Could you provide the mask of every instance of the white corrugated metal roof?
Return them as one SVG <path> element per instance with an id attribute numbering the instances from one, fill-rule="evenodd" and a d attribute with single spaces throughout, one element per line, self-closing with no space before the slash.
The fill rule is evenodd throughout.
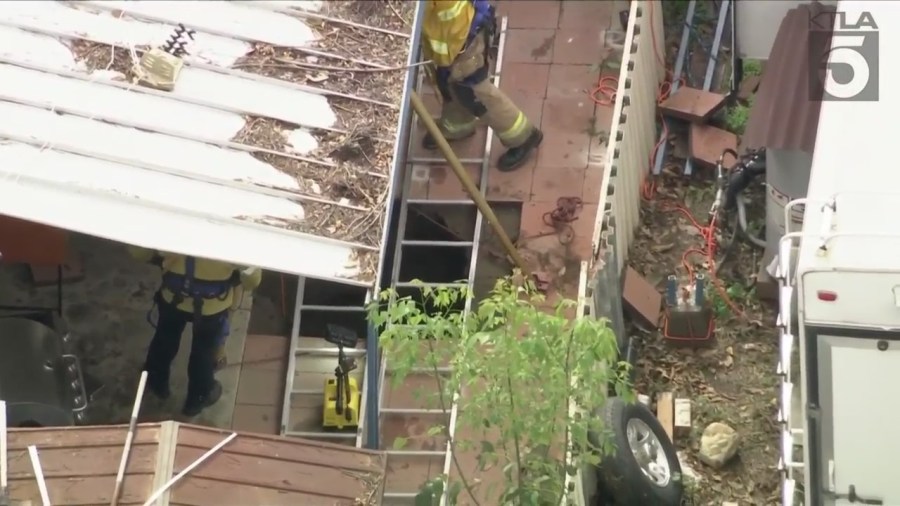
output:
<path id="1" fill-rule="evenodd" d="M 231 142 L 253 117 L 276 120 L 298 126 L 282 132 L 291 152 L 276 151 L 268 154 L 311 161 L 324 172 L 336 169 L 338 163 L 311 155 L 317 146 L 316 132 L 340 130 L 341 124 L 324 91 L 230 69 L 237 59 L 252 51 L 256 44 L 301 48 L 313 46 L 318 35 L 297 16 L 289 15 L 290 8 L 317 9 L 322 2 L 125 1 L 78 2 L 27 1 L 0 3 L 0 213 L 136 245 L 256 266 L 323 279 L 371 280 L 372 272 L 361 272 L 359 255 L 378 255 L 379 244 L 360 244 L 294 231 L 303 228 L 311 205 L 330 206 L 352 213 L 373 214 L 365 203 L 329 199 L 317 191 L 316 181 L 302 181 L 253 156 L 259 146 Z M 73 41 L 83 40 L 127 48 L 161 45 L 179 22 L 198 31 L 174 92 L 165 92 L 134 85 L 112 70 L 89 70 L 75 55 Z"/>
<path id="2" fill-rule="evenodd" d="M 870 78 L 879 81 L 877 101 L 829 100 L 822 102 L 810 180 L 807 196 L 810 200 L 828 201 L 837 195 L 838 205 L 833 220 L 835 229 L 824 233 L 869 234 L 895 238 L 889 240 L 873 238 L 848 237 L 832 240 L 827 256 L 818 254 L 819 241 L 803 240 L 799 269 L 825 266 L 848 269 L 896 269 L 900 244 L 900 222 L 895 218 L 900 212 L 900 200 L 896 197 L 900 184 L 900 172 L 896 160 L 896 113 L 900 111 L 900 68 L 888 56 L 893 48 L 900 46 L 900 4 L 892 2 L 854 0 L 839 2 L 837 9 L 851 25 L 864 13 L 870 13 L 879 30 L 843 31 L 832 40 L 832 48 L 853 45 L 849 37 L 875 33 L 878 39 L 880 60 L 869 54 Z M 816 237 L 822 234 L 822 215 L 818 210 L 823 206 L 810 203 L 804 218 L 803 232 Z M 846 56 L 848 52 L 831 51 L 831 60 Z"/>

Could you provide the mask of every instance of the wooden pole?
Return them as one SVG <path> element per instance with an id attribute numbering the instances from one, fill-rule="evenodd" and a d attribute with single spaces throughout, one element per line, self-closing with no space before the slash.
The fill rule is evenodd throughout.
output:
<path id="1" fill-rule="evenodd" d="M 415 91 L 410 91 L 410 98 L 411 105 L 427 130 L 435 140 L 439 149 L 447 161 L 468 194 L 500 240 L 503 247 L 508 255 L 524 276 L 530 277 L 530 272 L 514 244 L 506 233 L 492 209 L 478 188 L 474 183 L 428 111 L 421 99 Z"/>

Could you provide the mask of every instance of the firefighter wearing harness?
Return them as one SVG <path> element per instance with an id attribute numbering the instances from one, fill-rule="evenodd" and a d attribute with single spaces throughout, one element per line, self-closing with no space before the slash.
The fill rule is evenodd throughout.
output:
<path id="1" fill-rule="evenodd" d="M 148 387 L 159 398 L 166 399 L 170 396 L 169 381 L 171 364 L 178 352 L 182 335 L 187 324 L 191 322 L 193 332 L 188 367 L 188 390 L 182 413 L 189 418 L 198 415 L 203 409 L 216 403 L 222 394 L 222 386 L 215 378 L 217 351 L 222 349 L 229 332 L 229 318 L 234 296 L 234 287 L 241 286 L 246 290 L 254 290 L 261 281 L 261 269 L 246 268 L 223 262 L 133 247 L 129 247 L 130 252 L 136 259 L 160 266 L 163 272 L 161 286 L 154 296 L 154 302 L 158 315 L 153 336 L 147 354 L 144 368 L 148 373 Z M 148 322 L 153 323 L 148 313 Z"/>
<path id="2" fill-rule="evenodd" d="M 445 138 L 451 142 L 470 137 L 475 133 L 478 119 L 483 118 L 508 150 L 498 158 L 497 169 L 507 172 L 520 168 L 543 139 L 543 133 L 532 124 L 521 110 L 489 80 L 489 51 L 496 28 L 496 19 L 493 6 L 486 0 L 462 0 L 456 1 L 430 0 L 426 2 L 423 30 L 423 52 L 426 59 L 431 60 L 436 68 L 433 74 L 442 99 L 442 109 L 438 124 Z M 423 148 L 430 150 L 437 150 L 437 144 L 429 134 L 423 140 Z"/>

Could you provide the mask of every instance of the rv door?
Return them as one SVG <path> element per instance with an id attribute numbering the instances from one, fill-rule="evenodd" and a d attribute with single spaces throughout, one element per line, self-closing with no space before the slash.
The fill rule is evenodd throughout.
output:
<path id="1" fill-rule="evenodd" d="M 900 436 L 897 431 L 900 415 L 900 333 L 862 329 L 806 326 L 807 360 L 815 362 L 815 367 L 809 369 L 808 424 L 811 447 L 810 461 L 817 469 L 810 468 L 813 504 L 844 506 L 857 506 L 861 504 L 900 505 L 900 475 L 896 461 L 900 453 Z"/>

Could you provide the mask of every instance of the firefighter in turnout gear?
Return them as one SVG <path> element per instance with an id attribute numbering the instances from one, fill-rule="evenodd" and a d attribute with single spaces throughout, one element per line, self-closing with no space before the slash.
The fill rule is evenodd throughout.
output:
<path id="1" fill-rule="evenodd" d="M 261 270 L 257 268 L 246 268 L 223 262 L 134 247 L 129 247 L 130 254 L 137 259 L 159 266 L 163 270 L 161 287 L 155 293 L 153 302 L 158 314 L 156 322 L 152 321 L 152 307 L 147 319 L 156 329 L 148 349 L 144 369 L 148 374 L 148 387 L 158 398 L 165 399 L 170 396 L 169 381 L 171 364 L 178 352 L 183 332 L 188 323 L 192 324 L 192 337 L 188 368 L 188 390 L 182 413 L 189 417 L 196 416 L 205 408 L 214 404 L 222 396 L 222 386 L 215 378 L 216 362 L 224 347 L 224 343 L 230 331 L 229 320 L 236 286 L 241 286 L 245 290 L 254 290 L 261 282 Z"/>
<path id="2" fill-rule="evenodd" d="M 477 120 L 482 117 L 494 131 L 507 150 L 499 159 L 497 168 L 502 171 L 512 171 L 522 166 L 543 139 L 542 131 L 534 127 L 522 111 L 489 80 L 490 67 L 489 51 L 496 29 L 496 19 L 493 6 L 486 0 L 427 0 L 423 30 L 423 52 L 425 58 L 432 61 L 435 68 L 432 73 L 442 98 L 442 109 L 438 124 L 447 140 L 451 142 L 469 137 L 475 133 Z M 435 140 L 427 133 L 422 143 L 425 149 L 432 150 L 438 148 Z"/>

